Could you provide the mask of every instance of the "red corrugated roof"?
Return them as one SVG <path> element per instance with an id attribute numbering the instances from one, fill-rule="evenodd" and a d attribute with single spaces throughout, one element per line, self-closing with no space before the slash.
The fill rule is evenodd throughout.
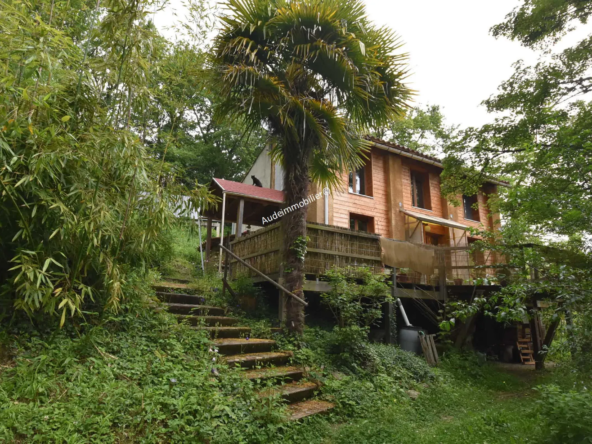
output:
<path id="1" fill-rule="evenodd" d="M 240 195 L 280 203 L 284 203 L 284 195 L 283 191 L 275 190 L 268 188 L 264 188 L 223 179 L 214 178 L 213 180 L 222 190 L 232 194 Z"/>

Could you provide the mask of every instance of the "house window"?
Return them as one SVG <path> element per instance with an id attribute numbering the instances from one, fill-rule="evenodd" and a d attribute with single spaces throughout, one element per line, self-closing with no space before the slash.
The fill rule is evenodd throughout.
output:
<path id="1" fill-rule="evenodd" d="M 437 234 L 431 233 L 426 233 L 428 232 L 424 233 L 425 239 L 425 243 L 429 245 L 437 246 L 443 243 L 440 240 L 443 236 Z"/>
<path id="2" fill-rule="evenodd" d="M 351 230 L 367 232 L 370 233 L 374 233 L 374 218 L 372 217 L 362 215 L 350 214 L 350 228 Z"/>
<path id="3" fill-rule="evenodd" d="M 411 171 L 411 182 L 412 200 L 412 204 L 414 207 L 431 210 L 431 201 L 429 185 L 429 174 L 415 171 Z"/>
<path id="4" fill-rule="evenodd" d="M 469 220 L 476 221 L 480 221 L 479 209 L 478 208 L 478 195 L 469 196 L 463 195 L 464 218 Z"/>
<path id="5" fill-rule="evenodd" d="M 368 196 L 372 196 L 372 174 L 371 163 L 369 159 L 366 164 L 361 168 L 356 171 L 349 174 L 349 192 L 351 193 L 363 195 Z"/>

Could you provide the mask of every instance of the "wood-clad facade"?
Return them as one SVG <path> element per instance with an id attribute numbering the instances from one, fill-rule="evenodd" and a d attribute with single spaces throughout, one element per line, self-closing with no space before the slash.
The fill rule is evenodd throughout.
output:
<path id="1" fill-rule="evenodd" d="M 330 195 L 309 205 L 308 212 L 308 221 L 373 233 L 393 239 L 444 246 L 448 245 L 459 246 L 460 233 L 452 233 L 453 229 L 437 223 L 437 218 L 457 223 L 466 227 L 494 230 L 500 225 L 500 214 L 491 214 L 488 202 L 491 196 L 497 194 L 497 183 L 487 183 L 476 196 L 456 196 L 461 206 L 454 206 L 442 196 L 440 178 L 443 168 L 439 160 L 387 142 L 372 139 L 373 144 L 363 171 L 342 173 L 341 187 L 332 191 Z M 257 166 L 247 176 L 244 183 L 250 183 L 252 173 L 257 172 L 264 177 L 279 177 L 281 166 L 272 164 L 265 150 L 257 161 Z M 430 217 L 430 221 L 423 220 L 418 230 L 412 230 L 412 217 L 402 211 Z M 321 191 L 318 186 L 312 184 L 310 195 Z M 277 181 L 270 181 L 270 188 L 282 186 Z M 470 238 L 465 235 L 462 246 L 470 243 Z M 474 208 L 478 202 L 478 209 Z"/>

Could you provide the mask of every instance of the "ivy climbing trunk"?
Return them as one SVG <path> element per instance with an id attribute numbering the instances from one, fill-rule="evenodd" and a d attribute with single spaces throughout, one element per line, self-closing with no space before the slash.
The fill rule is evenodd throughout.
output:
<path id="1" fill-rule="evenodd" d="M 307 206 L 303 204 L 308 195 L 309 185 L 309 161 L 308 156 L 304 155 L 299 159 L 286 159 L 285 164 L 284 188 L 286 208 L 293 208 L 281 220 L 284 239 L 284 275 L 286 288 L 296 295 L 304 299 L 303 285 L 304 281 L 304 252 L 298 247 L 306 236 Z M 288 297 L 286 311 L 288 329 L 298 334 L 302 334 L 304 326 L 304 305 L 293 298 Z"/>

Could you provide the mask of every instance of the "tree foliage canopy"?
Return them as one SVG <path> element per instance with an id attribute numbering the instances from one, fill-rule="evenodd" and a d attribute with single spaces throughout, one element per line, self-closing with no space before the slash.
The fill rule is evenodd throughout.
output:
<path id="1" fill-rule="evenodd" d="M 156 158 L 146 149 L 152 136 L 146 124 L 150 110 L 157 106 L 153 73 L 157 71 L 159 60 L 170 52 L 169 44 L 158 33 L 150 19 L 152 4 L 147 1 L 122 2 L 115 0 L 98 3 L 72 0 L 45 2 L 3 2 L 0 20 L 0 160 L 0 277 L 4 298 L 31 315 L 37 312 L 60 314 L 62 325 L 68 315 L 81 314 L 83 310 L 117 309 L 124 296 L 127 272 L 133 267 L 145 267 L 162 248 L 160 234 L 171 224 L 175 211 L 207 205 L 212 202 L 203 188 L 185 189 L 177 184 L 174 172 L 162 157 Z"/>
<path id="2" fill-rule="evenodd" d="M 429 155 L 442 155 L 445 146 L 451 143 L 454 139 L 458 130 L 458 125 L 450 125 L 446 124 L 445 117 L 439 105 L 428 105 L 423 107 L 419 106 L 409 109 L 403 118 L 399 118 L 392 121 L 385 127 L 374 131 L 374 135 L 381 139 L 386 140 Z"/>
<path id="3" fill-rule="evenodd" d="M 463 187 L 473 187 L 492 175 L 510 178 L 513 185 L 503 202 L 503 209 L 510 222 L 521 222 L 545 233 L 581 236 L 589 236 L 592 223 L 592 135 L 589 129 L 592 124 L 592 104 L 588 98 L 591 91 L 592 35 L 574 46 L 554 54 L 544 52 L 536 66 L 526 66 L 521 60 L 515 64 L 513 75 L 500 86 L 498 93 L 483 102 L 489 111 L 501 115 L 491 123 L 479 128 L 470 128 L 462 133 L 462 138 L 449 146 L 445 177 L 452 179 L 447 182 L 446 192 L 453 194 Z M 587 1 L 528 1 L 507 17 L 507 21 L 493 28 L 494 35 L 510 37 L 532 47 L 554 42 L 571 29 L 573 22 L 586 22 L 592 3 Z"/>
<path id="4" fill-rule="evenodd" d="M 592 10 L 592 1 L 552 0 L 524 0 L 522 4 L 506 17 L 506 21 L 492 28 L 493 36 L 505 36 L 533 49 L 541 50 L 540 59 L 534 66 L 527 66 L 521 61 L 515 63 L 513 75 L 500 86 L 497 94 L 484 101 L 488 111 L 499 116 L 492 123 L 463 131 L 460 138 L 446 148 L 444 192 L 450 194 L 476 190 L 490 175 L 510 179 L 511 187 L 502 189 L 502 199 L 496 201 L 505 217 L 505 224 L 500 233 L 486 247 L 497 249 L 512 265 L 513 278 L 508 286 L 491 299 L 479 298 L 456 313 L 467 315 L 481 307 L 501 321 L 519 320 L 530 311 L 538 299 L 550 300 L 549 321 L 565 316 L 574 350 L 590 352 L 590 334 L 592 322 L 591 244 L 592 208 L 592 85 L 592 35 L 560 52 L 553 52 L 553 45 L 580 23 L 586 23 Z M 563 257 L 559 258 L 537 245 L 548 242 L 564 248 Z M 534 248 L 515 247 L 524 241 L 534 242 Z"/>

